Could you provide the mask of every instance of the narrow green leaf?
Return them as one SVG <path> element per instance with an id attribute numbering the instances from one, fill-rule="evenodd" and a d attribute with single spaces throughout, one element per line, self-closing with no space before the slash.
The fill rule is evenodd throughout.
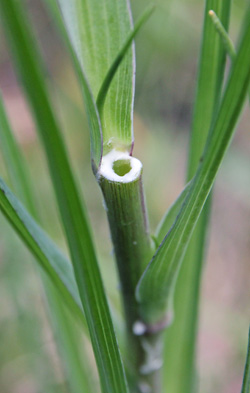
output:
<path id="1" fill-rule="evenodd" d="M 210 10 L 209 13 L 208 13 L 217 31 L 220 36 L 226 51 L 232 60 L 234 60 L 236 53 L 233 42 L 232 41 L 229 35 L 218 17 L 214 11 L 215 10 Z"/>
<path id="2" fill-rule="evenodd" d="M 164 379 L 164 386 L 167 393 L 183 393 L 194 393 L 196 384 L 196 345 L 198 318 L 198 311 L 201 276 L 205 251 L 205 244 L 210 212 L 211 196 L 207 201 L 197 224 L 184 257 L 182 267 L 179 274 L 174 293 L 174 310 L 175 316 L 172 324 L 168 329 L 165 342 L 166 351 L 164 357 L 165 366 Z M 208 12 L 212 9 L 216 12 L 227 29 L 230 12 L 230 0 L 206 0 L 204 12 L 204 21 L 199 63 L 195 102 L 193 114 L 187 176 L 187 182 L 193 177 L 197 169 L 204 147 L 214 114 L 219 107 L 222 85 L 224 77 L 225 59 L 226 58 L 223 44 L 209 17 Z M 182 374 L 182 378 L 177 377 Z"/>
<path id="3" fill-rule="evenodd" d="M 190 184 L 188 183 L 184 189 L 177 198 L 171 206 L 170 206 L 165 215 L 160 222 L 156 230 L 155 237 L 158 244 L 160 244 L 163 240 L 166 235 L 169 231 L 174 223 L 179 213 L 188 193 L 190 188 Z"/>
<path id="4" fill-rule="evenodd" d="M 90 132 L 91 151 L 92 167 L 94 173 L 96 173 L 99 167 L 102 155 L 103 150 L 102 133 L 102 129 L 95 101 L 87 80 L 86 76 L 83 69 L 73 48 L 67 32 L 62 19 L 61 13 L 56 0 L 44 0 L 63 39 L 68 49 L 76 71 L 83 96 Z"/>
<path id="5" fill-rule="evenodd" d="M 103 108 L 107 95 L 110 85 L 114 77 L 117 70 L 134 39 L 144 23 L 148 20 L 152 13 L 155 7 L 151 5 L 147 7 L 147 8 L 139 19 L 136 23 L 133 30 L 132 30 L 110 67 L 104 79 L 98 94 L 96 102 L 100 117 L 102 119 Z"/>
<path id="6" fill-rule="evenodd" d="M 213 23 L 215 28 L 220 36 L 222 42 L 224 46 L 225 50 L 231 59 L 233 62 L 234 60 L 236 55 L 236 51 L 233 43 L 229 35 L 224 27 L 222 23 L 216 14 L 213 10 L 209 10 L 209 15 Z M 249 102 L 250 100 L 250 88 L 249 90 Z M 249 14 L 247 13 L 246 13 L 247 15 Z"/>
<path id="7" fill-rule="evenodd" d="M 71 54 L 79 79 L 82 88 L 86 109 L 89 114 L 88 118 L 89 118 L 91 145 L 91 153 L 94 172 L 95 174 L 98 167 L 99 167 L 102 155 L 102 130 L 99 119 L 101 116 L 108 91 L 119 66 L 123 60 L 134 39 L 141 28 L 151 15 L 155 7 L 153 5 L 149 5 L 136 23 L 133 29 L 126 39 L 123 45 L 113 61 L 103 81 L 97 96 L 96 104 L 98 109 L 98 113 L 89 87 L 83 70 L 73 49 L 62 22 L 56 0 L 45 0 L 45 1 L 56 21 L 60 31 L 66 42 Z"/>
<path id="8" fill-rule="evenodd" d="M 204 12 L 204 25 L 199 64 L 199 72 L 198 76 L 194 110 L 192 123 L 187 175 L 189 181 L 196 171 L 202 153 L 204 148 L 214 113 L 218 107 L 221 95 L 221 88 L 223 81 L 225 62 L 225 53 L 223 45 L 219 36 L 215 29 L 213 24 L 208 14 L 209 10 L 213 9 L 217 14 L 227 30 L 228 25 L 231 0 L 207 0 Z"/>
<path id="9" fill-rule="evenodd" d="M 15 139 L 11 130 L 10 126 L 5 110 L 3 102 L 1 95 L 0 96 L 0 141 L 1 149 L 4 159 L 10 178 L 12 184 L 20 198 L 27 206 L 32 215 L 36 218 L 36 211 L 33 200 L 31 196 L 29 191 L 30 185 L 27 179 L 25 165 L 23 161 Z"/>
<path id="10" fill-rule="evenodd" d="M 50 318 L 52 319 L 54 331 L 56 332 L 60 342 L 59 349 L 62 353 L 62 362 L 67 374 L 69 384 L 72 388 L 72 393 L 81 393 L 84 388 L 86 392 L 90 392 L 88 380 L 90 373 L 86 369 L 86 365 L 82 360 L 82 355 L 84 352 L 84 348 L 79 348 L 79 331 L 77 331 L 72 316 L 72 311 L 74 316 L 74 309 L 70 308 L 70 314 L 66 312 L 65 306 L 63 305 L 64 301 L 57 289 L 49 280 L 44 273 L 41 277 L 44 285 L 46 297 L 49 304 Z M 0 138 L 1 142 L 0 147 L 3 153 L 5 162 L 14 187 L 20 199 L 25 203 L 27 208 L 32 212 L 34 217 L 38 216 L 35 206 L 35 196 L 31 184 L 25 160 L 12 132 L 3 104 L 0 96 Z M 76 289 L 78 305 L 81 304 L 77 289 Z M 70 265 L 70 273 L 74 281 L 73 271 Z M 80 316 L 82 321 L 83 313 L 81 312 Z M 87 329 L 86 323 L 84 323 L 84 329 Z M 66 257 L 62 262 L 65 263 Z"/>
<path id="11" fill-rule="evenodd" d="M 113 326 L 97 262 L 93 243 L 85 210 L 82 205 L 76 185 L 74 180 L 65 148 L 55 117 L 52 111 L 42 73 L 40 56 L 33 39 L 33 35 L 20 3 L 13 0 L 2 0 L 0 4 L 5 30 L 8 36 L 17 67 L 37 123 L 39 132 L 44 145 L 61 215 L 71 254 L 76 280 L 88 325 L 99 372 L 102 388 L 104 393 L 127 392 L 127 385 L 123 366 L 115 335 Z"/>
<path id="12" fill-rule="evenodd" d="M 128 0 L 74 0 L 70 2 L 66 0 L 58 0 L 72 45 L 80 63 L 82 68 L 85 72 L 91 89 L 95 98 L 96 98 L 105 77 L 112 63 L 120 49 L 124 43 L 131 29 L 131 17 Z M 132 119 L 134 92 L 134 49 L 128 49 L 125 57 L 110 87 L 103 111 L 102 127 L 103 133 L 103 148 L 105 153 L 113 147 L 121 147 L 129 151 L 132 149 L 133 139 Z"/>
<path id="13" fill-rule="evenodd" d="M 249 327 L 248 342 L 248 346 L 246 360 L 244 373 L 243 382 L 242 386 L 241 393 L 249 393 L 250 391 L 250 329 Z"/>
<path id="14" fill-rule="evenodd" d="M 71 313 L 65 307 L 60 297 L 53 286 L 47 283 L 46 288 L 48 292 L 48 299 L 51 319 L 55 334 L 55 339 L 58 345 L 58 351 L 61 356 L 61 360 L 63 364 L 70 389 L 70 393 L 91 393 L 97 388 L 93 382 L 92 371 L 88 359 L 89 355 L 88 350 L 82 341 L 82 336 L 78 325 L 77 327 L 71 317 Z"/>
<path id="15" fill-rule="evenodd" d="M 192 393 L 196 390 L 197 383 L 196 357 L 197 328 L 198 324 L 198 311 L 201 276 L 204 264 L 206 236 L 209 221 L 211 201 L 211 196 L 205 205 L 185 254 L 174 292 L 174 319 L 166 334 L 164 360 L 165 364 L 164 385 L 166 393 L 183 393 L 181 392 Z M 204 21 L 199 63 L 195 102 L 192 123 L 187 176 L 187 182 L 192 178 L 197 170 L 214 114 L 219 106 L 224 75 L 225 61 L 226 57 L 223 44 L 208 15 L 209 10 L 214 9 L 225 27 L 228 27 L 231 0 L 206 0 L 204 12 Z M 182 378 L 177 377 L 182 374 Z"/>
<path id="16" fill-rule="evenodd" d="M 240 47 L 240 48 L 232 68 L 225 93 L 222 100 L 220 107 L 211 128 L 210 133 L 200 165 L 194 178 L 191 183 L 190 190 L 183 205 L 181 212 L 176 221 L 171 231 L 161 244 L 139 283 L 137 291 L 137 297 L 141 304 L 143 317 L 151 323 L 157 322 L 164 317 L 167 307 L 172 300 L 171 296 L 184 254 L 200 214 L 206 201 L 223 158 L 231 140 L 235 126 L 243 106 L 250 78 L 250 19 Z"/>
<path id="17" fill-rule="evenodd" d="M 69 308 L 71 310 L 82 320 L 84 320 L 83 313 L 79 296 L 74 277 L 72 268 L 69 262 L 52 241 L 36 223 L 15 196 L 8 188 L 2 179 L 0 177 L 0 209 L 18 233 L 37 260 L 50 279 L 61 294 Z"/>

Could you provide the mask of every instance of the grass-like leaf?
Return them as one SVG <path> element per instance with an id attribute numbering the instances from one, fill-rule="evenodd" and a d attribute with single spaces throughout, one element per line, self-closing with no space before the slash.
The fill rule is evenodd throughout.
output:
<path id="1" fill-rule="evenodd" d="M 59 7 L 56 0 L 44 0 L 52 16 L 58 30 L 66 45 L 69 52 L 75 68 L 83 96 L 90 132 L 91 151 L 92 169 L 95 174 L 100 164 L 101 159 L 103 151 L 103 140 L 102 129 L 98 111 L 92 92 L 90 88 L 84 71 L 69 39 L 67 31 L 65 27 Z"/>
<path id="2" fill-rule="evenodd" d="M 36 211 L 34 201 L 29 192 L 30 186 L 29 182 L 26 175 L 26 168 L 19 150 L 15 139 L 10 127 L 10 126 L 3 103 L 2 97 L 0 95 L 0 137 L 1 149 L 11 182 L 19 197 L 23 202 L 34 217 L 36 217 Z"/>
<path id="3" fill-rule="evenodd" d="M 184 189 L 177 198 L 174 202 L 169 208 L 159 224 L 156 230 L 155 237 L 157 243 L 160 244 L 163 240 L 166 235 L 169 231 L 174 223 L 177 217 L 186 198 L 190 188 L 190 184 L 188 183 Z"/>
<path id="4" fill-rule="evenodd" d="M 64 26 L 59 11 L 56 0 L 45 0 L 45 2 L 48 6 L 59 28 L 60 32 L 67 44 L 76 70 L 79 78 L 80 85 L 82 89 L 87 113 L 89 121 L 91 145 L 92 166 L 95 174 L 100 164 L 103 150 L 103 135 L 101 126 L 99 116 L 102 118 L 103 107 L 111 84 L 116 74 L 119 67 L 137 34 L 140 30 L 142 26 L 148 19 L 151 15 L 155 7 L 153 5 L 149 5 L 138 20 L 131 32 L 126 38 L 126 39 L 112 63 L 105 76 L 97 96 L 96 105 L 86 78 L 85 74 L 75 53 Z"/>
<path id="5" fill-rule="evenodd" d="M 74 0 L 70 2 L 67 0 L 58 0 L 72 45 L 80 63 L 82 68 L 85 72 L 95 100 L 106 75 L 112 63 L 129 34 L 131 27 L 131 17 L 128 0 Z M 129 151 L 132 149 L 133 141 L 132 115 L 133 109 L 134 87 L 134 51 L 132 46 L 128 51 L 110 87 L 104 107 L 102 120 L 103 142 L 104 153 L 113 146 L 120 146 Z"/>
<path id="6" fill-rule="evenodd" d="M 139 283 L 137 290 L 137 297 L 141 304 L 143 317 L 151 323 L 157 322 L 163 318 L 165 314 L 167 306 L 171 303 L 171 296 L 184 254 L 200 214 L 206 201 L 223 158 L 231 140 L 235 126 L 244 103 L 248 86 L 250 79 L 250 21 L 249 21 L 233 66 L 219 110 L 213 122 L 201 163 L 194 178 L 180 214 L 177 219 L 171 231 L 161 244 Z"/>
<path id="7" fill-rule="evenodd" d="M 119 351 L 99 270 L 88 222 L 72 173 L 62 138 L 54 115 L 52 110 L 43 78 L 39 53 L 33 40 L 33 35 L 20 3 L 12 0 L 3 0 L 0 4 L 5 30 L 8 36 L 19 74 L 22 79 L 24 87 L 37 122 L 40 135 L 44 145 L 55 190 L 71 254 L 76 280 L 88 325 L 99 372 L 103 392 L 109 393 L 122 392 L 127 392 L 127 385 L 123 366 Z"/>
<path id="8" fill-rule="evenodd" d="M 246 360 L 244 373 L 243 382 L 242 386 L 241 393 L 249 393 L 250 391 L 250 329 L 249 327 L 248 342 L 248 346 Z"/>
<path id="9" fill-rule="evenodd" d="M 46 287 L 50 312 L 50 317 L 55 334 L 55 339 L 58 345 L 58 351 L 61 356 L 61 360 L 63 364 L 69 387 L 70 387 L 70 393 L 92 393 L 96 388 L 93 379 L 91 367 L 88 361 L 88 348 L 83 345 L 79 345 L 79 342 L 82 343 L 81 338 L 82 340 L 81 332 L 78 325 L 75 324 L 71 317 L 71 313 L 66 309 L 59 295 L 54 286 L 47 283 Z"/>
<path id="10" fill-rule="evenodd" d="M 196 344 L 198 316 L 199 292 L 204 255 L 207 230 L 209 220 L 211 201 L 211 196 L 207 201 L 198 222 L 184 257 L 182 267 L 177 282 L 174 295 L 174 311 L 175 315 L 173 323 L 167 330 L 165 345 L 165 368 L 164 377 L 166 393 L 172 393 L 193 392 L 196 381 L 196 368 L 195 364 L 196 352 Z M 211 21 L 208 14 L 210 9 L 214 9 L 227 29 L 230 11 L 230 0 L 206 0 L 204 12 L 204 22 L 197 81 L 195 102 L 192 122 L 187 175 L 187 182 L 193 177 L 198 166 L 212 121 L 215 112 L 219 106 L 224 75 L 225 61 L 226 56 L 222 42 Z M 182 374 L 182 378 L 175 377 Z"/>
<path id="11" fill-rule="evenodd" d="M 82 360 L 81 353 L 84 352 L 84 348 L 79 348 L 79 328 L 77 331 L 72 315 L 72 311 L 74 315 L 74 307 L 70 304 L 68 304 L 71 311 L 67 313 L 64 304 L 64 298 L 53 283 L 48 280 L 45 273 L 41 276 L 49 306 L 48 308 L 53 325 L 54 330 L 59 336 L 59 349 L 62 353 L 62 362 L 67 374 L 67 378 L 72 389 L 72 393 L 81 393 L 83 388 L 87 392 L 91 391 L 89 387 L 89 378 L 90 372 L 86 370 L 87 366 Z M 16 141 L 6 114 L 2 99 L 0 98 L 0 139 L 1 141 L 0 148 L 3 154 L 9 176 L 11 178 L 14 189 L 20 199 L 25 203 L 26 207 L 36 219 L 39 215 L 36 208 L 36 199 L 25 161 L 21 149 Z M 77 297 L 70 300 L 77 301 L 77 310 L 82 321 L 84 320 L 84 327 L 87 333 L 86 321 L 83 315 L 82 309 L 78 310 L 81 303 L 74 278 L 73 271 L 71 265 L 56 249 L 62 265 L 66 264 L 66 270 L 70 268 L 69 278 L 74 284 Z M 50 263 L 51 258 L 48 259 L 49 252 L 47 256 L 47 262 Z M 40 261 L 44 267 L 43 260 Z M 79 326 L 82 328 L 82 322 Z M 32 235 L 34 239 L 34 233 Z"/>
<path id="12" fill-rule="evenodd" d="M 147 8 L 139 19 L 136 23 L 133 29 L 126 39 L 125 42 L 110 67 L 105 77 L 98 93 L 96 102 L 100 117 L 102 120 L 102 114 L 104 105 L 107 95 L 109 88 L 117 70 L 125 56 L 135 37 L 144 23 L 146 22 L 151 15 L 154 9 L 153 5 L 147 6 Z"/>
<path id="13" fill-rule="evenodd" d="M 220 36 L 226 51 L 232 60 L 234 60 L 236 53 L 233 42 L 232 41 L 228 33 L 224 27 L 222 23 L 215 12 L 213 11 L 215 10 L 210 10 L 209 13 L 209 15 L 213 23 L 215 28 Z"/>
<path id="14" fill-rule="evenodd" d="M 196 172 L 199 161 L 204 148 L 215 110 L 217 109 L 220 101 L 221 92 L 221 88 L 223 81 L 225 61 L 225 52 L 219 36 L 215 29 L 208 13 L 212 8 L 220 18 L 225 28 L 227 28 L 229 19 L 231 0 L 207 0 L 205 8 L 203 37 L 201 47 L 199 70 L 193 117 L 192 123 L 187 175 L 189 181 Z"/>
<path id="15" fill-rule="evenodd" d="M 37 260 L 50 279 L 58 290 L 71 311 L 76 313 L 77 317 L 84 321 L 83 313 L 80 299 L 74 277 L 73 270 L 69 262 L 52 241 L 36 223 L 23 206 L 9 189 L 2 179 L 0 177 L 0 209 L 18 233 Z"/>
<path id="16" fill-rule="evenodd" d="M 219 35 L 224 46 L 225 50 L 232 61 L 234 61 L 234 60 L 236 56 L 236 51 L 234 45 L 234 44 L 228 33 L 224 27 L 221 21 L 217 15 L 214 11 L 215 10 L 209 10 L 209 15 L 213 23 L 215 28 Z M 250 87 L 249 89 L 249 102 L 250 100 Z M 249 11 L 245 14 L 249 16 Z"/>

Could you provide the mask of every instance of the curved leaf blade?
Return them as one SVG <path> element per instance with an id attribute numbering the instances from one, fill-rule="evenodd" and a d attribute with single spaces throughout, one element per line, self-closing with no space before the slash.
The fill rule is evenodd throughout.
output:
<path id="1" fill-rule="evenodd" d="M 59 291 L 64 299 L 70 310 L 73 310 L 80 319 L 84 321 L 83 313 L 80 299 L 76 284 L 74 277 L 73 270 L 69 262 L 66 258 L 52 241 L 36 223 L 18 200 L 0 177 L 0 209 L 30 250 L 55 286 Z"/>
<path id="2" fill-rule="evenodd" d="M 119 67 L 134 39 L 137 34 L 140 30 L 143 24 L 148 20 L 152 13 L 155 7 L 153 5 L 149 5 L 135 24 L 134 28 L 128 36 L 126 40 L 110 67 L 103 81 L 97 96 L 96 102 L 100 117 L 102 118 L 103 109 L 104 105 L 110 85 Z"/>
<path id="3" fill-rule="evenodd" d="M 49 312 L 53 327 L 54 332 L 56 332 L 55 338 L 58 338 L 58 350 L 62 353 L 62 357 L 61 361 L 66 372 L 69 385 L 72 387 L 72 393 L 82 393 L 83 388 L 86 393 L 91 391 L 90 371 L 87 368 L 86 362 L 83 361 L 84 356 L 87 359 L 85 348 L 79 347 L 79 329 L 77 330 L 73 318 L 79 316 L 74 314 L 74 309 L 69 303 L 70 312 L 66 312 L 67 305 L 55 285 L 43 274 L 41 276 L 49 306 L 47 309 Z M 0 96 L 0 149 L 3 154 L 9 176 L 12 180 L 12 184 L 18 196 L 35 218 L 38 216 L 36 206 L 36 199 L 29 175 L 26 163 L 20 147 L 15 138 L 3 104 L 2 98 Z M 60 261 L 63 264 L 67 263 L 66 268 L 70 267 L 70 273 L 66 277 L 72 278 L 76 290 L 77 298 L 77 306 L 81 305 L 81 303 L 70 263 L 65 258 Z M 88 335 L 86 320 L 80 307 L 80 315 L 81 321 L 84 321 L 84 325 L 80 324 L 81 330 L 83 326 Z M 34 231 L 32 235 L 34 238 Z"/>
<path id="4" fill-rule="evenodd" d="M 210 10 L 209 13 L 208 13 L 213 23 L 215 28 L 219 35 L 226 51 L 226 52 L 233 61 L 235 59 L 236 53 L 233 42 L 232 41 L 227 31 L 224 27 L 222 23 L 217 15 L 214 11 L 215 10 Z"/>
<path id="5" fill-rule="evenodd" d="M 58 0 L 72 45 L 82 68 L 84 70 L 95 100 L 100 89 L 104 79 L 113 61 L 127 37 L 131 29 L 131 17 L 128 0 L 74 0 L 70 2 L 66 0 Z M 134 95 L 134 49 L 128 49 L 125 57 L 111 84 L 104 107 L 102 120 L 103 142 L 104 153 L 115 145 L 131 151 L 133 143 L 133 129 L 132 118 Z"/>
<path id="6" fill-rule="evenodd" d="M 47 6 L 68 49 L 75 68 L 80 85 L 83 96 L 88 122 L 90 133 L 91 154 L 92 166 L 93 172 L 96 173 L 100 163 L 102 155 L 103 149 L 102 129 L 98 111 L 93 95 L 88 83 L 86 76 L 82 67 L 74 50 L 63 22 L 61 13 L 58 5 L 56 0 L 44 0 Z"/>
<path id="7" fill-rule="evenodd" d="M 192 179 L 190 190 L 183 205 L 181 212 L 176 221 L 171 231 L 162 243 L 143 275 L 137 287 L 137 296 L 138 300 L 141 304 L 143 316 L 145 320 L 151 323 L 157 322 L 163 318 L 165 314 L 167 306 L 171 304 L 171 296 L 184 254 L 196 224 L 210 191 L 224 155 L 228 147 L 232 137 L 235 125 L 242 109 L 250 79 L 250 19 L 235 61 L 233 65 L 224 96 L 218 112 L 212 125 L 201 163 L 194 178 Z"/>
<path id="8" fill-rule="evenodd" d="M 24 87 L 36 120 L 41 138 L 43 142 L 56 195 L 70 250 L 76 280 L 89 329 L 95 356 L 99 372 L 102 389 L 104 393 L 127 393 L 127 384 L 123 365 L 118 346 L 102 281 L 100 274 L 88 221 L 85 210 L 79 195 L 64 145 L 55 116 L 54 116 L 43 77 L 42 62 L 37 48 L 33 39 L 33 35 L 28 22 L 25 17 L 21 3 L 14 0 L 1 0 L 0 7 L 5 28 L 17 66 L 18 71 L 22 79 Z"/>
<path id="9" fill-rule="evenodd" d="M 223 80 L 225 64 L 225 52 L 220 38 L 210 18 L 208 13 L 211 9 L 215 10 L 225 26 L 228 26 L 229 20 L 231 0 L 206 0 L 204 20 L 204 27 L 199 64 L 199 69 L 194 109 L 192 118 L 191 135 L 188 162 L 187 178 L 188 182 L 194 175 L 197 169 L 207 138 L 213 117 L 218 108 L 220 102 Z"/>
<path id="10" fill-rule="evenodd" d="M 174 310 L 175 316 L 172 324 L 168 329 L 166 336 L 164 359 L 165 363 L 164 382 L 166 393 L 183 393 L 193 393 L 196 385 L 196 350 L 199 300 L 201 277 L 204 264 L 205 252 L 205 246 L 209 221 L 211 202 L 211 197 L 209 197 L 202 212 L 184 257 L 174 292 Z M 224 77 L 225 63 L 226 58 L 223 45 L 209 17 L 209 10 L 214 9 L 227 29 L 229 21 L 231 0 L 206 0 L 204 10 L 204 21 L 197 80 L 194 110 L 192 118 L 191 137 L 189 150 L 187 182 L 193 177 L 197 169 L 214 115 L 219 106 Z M 177 378 L 180 374 L 183 378 Z"/>
<path id="11" fill-rule="evenodd" d="M 180 194 L 167 211 L 165 215 L 160 222 L 156 230 L 155 235 L 158 244 L 160 244 L 161 243 L 166 235 L 170 230 L 174 223 L 178 215 L 185 200 L 190 189 L 190 183 L 188 183 Z"/>
<path id="12" fill-rule="evenodd" d="M 1 94 L 0 95 L 0 139 L 1 149 L 10 179 L 11 182 L 17 193 L 22 200 L 27 206 L 33 217 L 36 217 L 36 210 L 33 201 L 29 192 L 30 185 L 26 175 L 26 169 L 19 149 L 13 134 L 11 130 L 4 106 L 3 101 Z"/>

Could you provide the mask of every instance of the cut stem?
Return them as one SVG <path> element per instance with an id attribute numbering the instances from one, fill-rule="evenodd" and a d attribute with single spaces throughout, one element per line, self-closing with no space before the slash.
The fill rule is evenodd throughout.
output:
<path id="1" fill-rule="evenodd" d="M 104 197 L 115 254 L 119 276 L 127 330 L 127 367 L 132 392 L 160 392 L 158 373 L 161 363 L 160 357 L 161 349 L 161 338 L 158 333 L 150 331 L 141 319 L 138 304 L 135 298 L 135 288 L 153 253 L 153 249 L 150 235 L 142 182 L 142 163 L 137 159 L 132 157 L 126 152 L 113 150 L 102 158 L 102 162 L 98 174 L 98 181 Z"/>

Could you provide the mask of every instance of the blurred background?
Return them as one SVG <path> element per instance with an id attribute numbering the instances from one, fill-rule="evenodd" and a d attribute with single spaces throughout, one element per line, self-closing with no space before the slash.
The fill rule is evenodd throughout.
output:
<path id="1" fill-rule="evenodd" d="M 135 144 L 134 155 L 140 159 L 144 166 L 144 181 L 152 233 L 167 208 L 172 203 L 184 186 L 190 126 L 195 92 L 195 84 L 203 17 L 204 0 L 159 0 L 157 10 L 141 31 L 136 41 L 137 64 L 134 126 L 135 132 Z M 204 393 L 233 393 L 240 392 L 246 350 L 248 326 L 250 319 L 250 176 L 250 113 L 248 102 L 238 125 L 236 136 L 220 170 L 216 183 L 207 251 L 201 293 L 198 362 L 200 391 Z M 60 356 L 55 345 L 56 333 L 52 332 L 44 294 L 34 260 L 2 216 L 0 217 L 0 393 L 69 392 Z M 70 60 L 42 1 L 31 0 L 26 1 L 47 66 L 47 79 L 75 171 L 87 204 L 106 288 L 112 298 L 117 298 L 117 282 L 109 233 L 100 191 L 91 172 L 88 131 L 82 100 Z M 44 156 L 35 132 L 35 126 L 15 75 L 4 36 L 1 31 L 0 38 L 0 86 L 11 123 L 26 158 L 37 198 L 37 202 L 44 227 L 58 244 L 67 252 Z M 233 0 L 230 35 L 236 43 L 246 4 L 244 0 Z M 132 0 L 134 19 L 145 7 L 145 0 Z M 0 174 L 8 182 L 6 170 L 0 153 Z"/>

